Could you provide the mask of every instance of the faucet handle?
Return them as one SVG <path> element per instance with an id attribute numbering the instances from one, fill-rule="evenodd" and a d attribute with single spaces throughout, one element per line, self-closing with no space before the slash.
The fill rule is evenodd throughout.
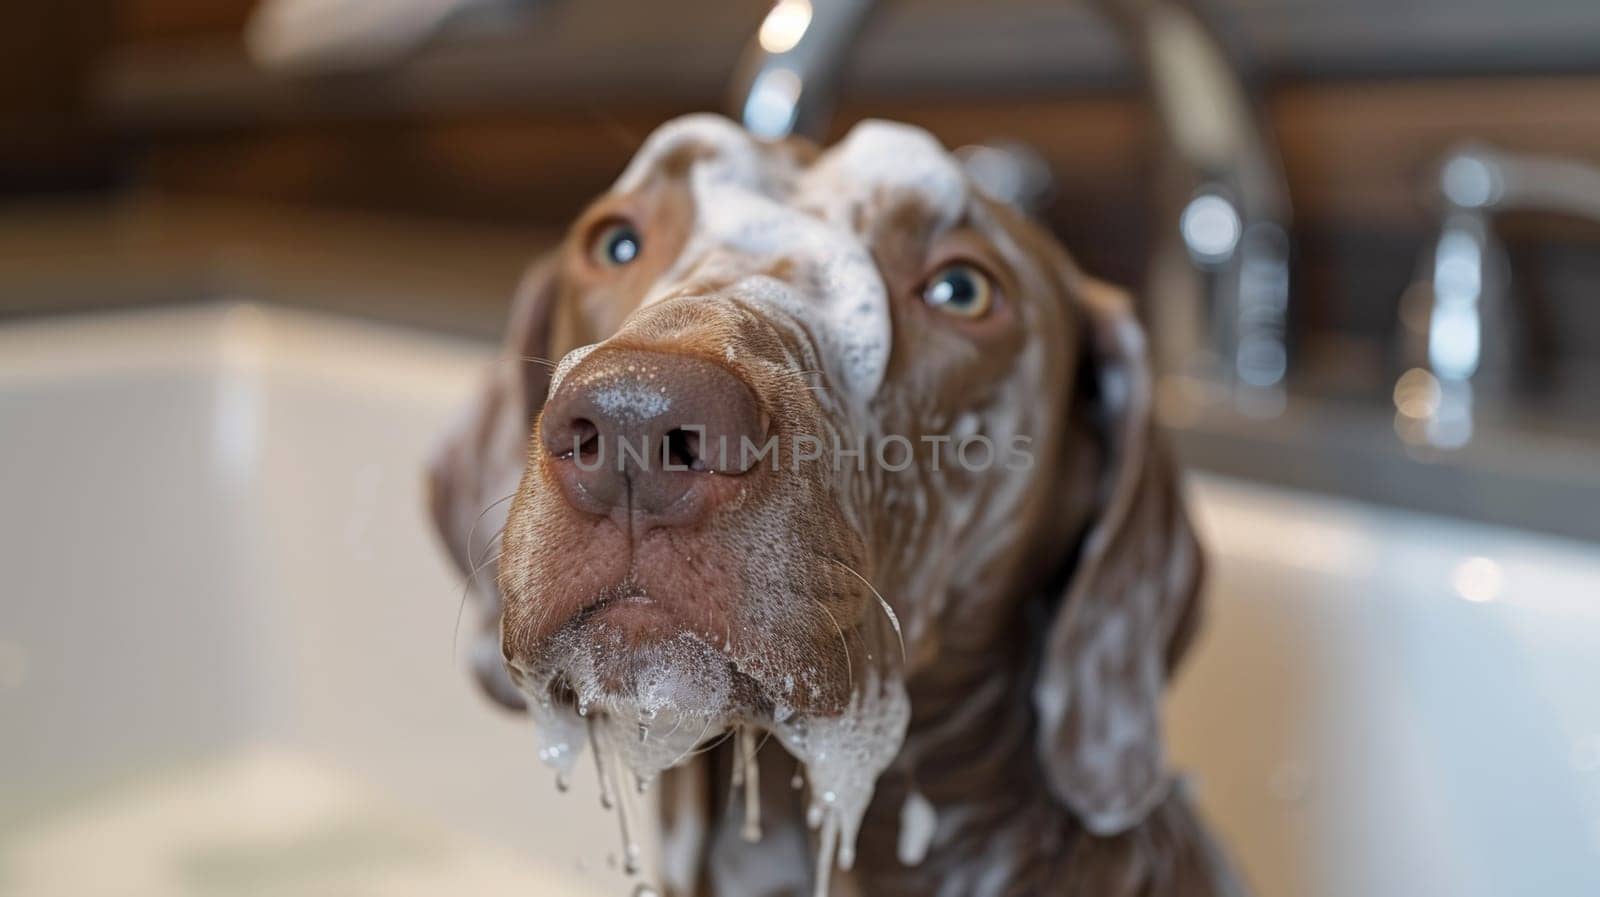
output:
<path id="1" fill-rule="evenodd" d="M 1543 211 L 1600 221 L 1600 166 L 1583 160 L 1551 155 L 1509 152 L 1480 143 L 1466 143 L 1451 151 L 1439 165 L 1437 188 L 1440 197 L 1446 205 L 1461 209 L 1478 209 L 1487 212 L 1516 211 Z"/>
<path id="2" fill-rule="evenodd" d="M 1600 167 L 1577 159 L 1511 152 L 1471 142 L 1448 153 L 1435 169 L 1430 191 L 1441 215 L 1440 232 L 1419 264 L 1417 276 L 1400 301 L 1399 355 L 1403 372 L 1395 387 L 1396 430 L 1409 443 L 1447 449 L 1459 448 L 1469 442 L 1482 398 L 1505 399 L 1529 364 L 1527 316 L 1516 314 L 1511 297 L 1512 276 L 1507 254 L 1494 228 L 1494 215 L 1506 211 L 1544 211 L 1600 221 Z"/>

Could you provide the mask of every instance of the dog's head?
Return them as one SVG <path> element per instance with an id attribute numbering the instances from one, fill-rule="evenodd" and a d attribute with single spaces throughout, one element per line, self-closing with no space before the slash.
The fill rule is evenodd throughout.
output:
<path id="1" fill-rule="evenodd" d="M 612 189 L 580 218 L 561 247 L 531 271 L 515 309 L 507 353 L 475 413 L 448 443 L 432 469 L 434 513 L 460 565 L 473 570 L 495 555 L 490 538 L 503 517 L 497 589 L 486 589 L 479 676 L 503 702 L 572 703 L 633 725 L 669 718 L 681 748 L 732 725 L 788 728 L 885 705 L 872 694 L 950 664 L 1033 657 L 1038 755 L 1053 790 L 1095 831 L 1117 831 L 1139 818 L 1162 793 L 1157 699 L 1191 622 L 1199 562 L 1166 457 L 1151 437 L 1150 386 L 1139 329 L 1123 296 L 1077 273 L 1061 249 L 1033 223 L 971 189 L 957 160 L 922 130 L 864 122 L 831 149 L 757 141 L 727 120 L 697 115 L 658 129 Z M 1047 625 L 1019 628 L 1018 620 L 1044 609 Z"/>

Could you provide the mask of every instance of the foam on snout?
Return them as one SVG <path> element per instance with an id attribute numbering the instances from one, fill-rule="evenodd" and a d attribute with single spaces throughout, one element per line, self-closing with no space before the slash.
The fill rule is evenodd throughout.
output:
<path id="1" fill-rule="evenodd" d="M 560 359 L 552 373 L 549 389 L 549 394 L 553 396 L 558 390 L 565 379 L 578 364 L 597 348 L 599 344 L 589 344 L 573 349 Z"/>
<path id="2" fill-rule="evenodd" d="M 597 407 L 615 420 L 637 423 L 652 420 L 670 411 L 672 404 L 670 398 L 663 389 L 636 383 L 620 383 L 601 387 L 592 393 L 592 399 Z"/>
<path id="3" fill-rule="evenodd" d="M 630 648 L 618 632 L 577 627 L 559 634 L 538 670 L 518 670 L 517 682 L 529 696 L 530 713 L 539 733 L 539 759 L 556 771 L 558 786 L 564 789 L 585 747 L 593 751 L 605 806 L 617 810 L 624 846 L 624 867 L 635 873 L 641 852 L 634 838 L 632 792 L 643 792 L 665 770 L 689 760 L 697 748 L 733 730 L 739 734 L 735 787 L 745 789 L 745 838 L 761 840 L 755 753 L 756 728 L 767 728 L 802 765 L 810 799 L 806 823 L 818 832 L 816 895 L 826 895 L 833 868 L 850 869 L 854 861 L 857 836 L 878 779 L 901 749 L 910 715 L 909 701 L 899 676 L 869 668 L 857 672 L 857 690 L 841 713 L 809 716 L 781 707 L 769 723 L 757 724 L 738 718 L 732 671 L 754 667 L 723 648 L 719 650 L 692 633 L 682 633 L 657 645 Z M 812 670 L 785 672 L 759 670 L 756 674 L 773 679 L 768 692 L 792 693 L 812 681 Z M 618 691 L 606 684 L 621 652 L 632 652 L 628 688 Z M 561 685 L 572 692 L 572 704 L 552 699 L 552 687 Z"/>

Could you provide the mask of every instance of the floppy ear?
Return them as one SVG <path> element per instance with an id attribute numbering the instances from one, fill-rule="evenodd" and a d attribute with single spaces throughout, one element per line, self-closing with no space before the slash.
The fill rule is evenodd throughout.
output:
<path id="1" fill-rule="evenodd" d="M 1097 496 L 1062 597 L 1048 629 L 1033 697 L 1039 720 L 1037 745 L 1050 786 L 1093 833 L 1106 836 L 1128 830 L 1165 798 L 1167 787 L 1160 727 L 1160 699 L 1166 680 L 1197 622 L 1201 561 L 1199 548 L 1183 508 L 1175 468 L 1152 422 L 1152 378 L 1146 359 L 1143 334 L 1124 295 L 1104 285 L 1084 282 L 1078 289 L 1086 311 L 1085 364 L 1073 413 L 1096 444 L 1078 447 L 1099 454 Z M 1085 488 L 1068 480 L 1064 489 Z"/>
<path id="2" fill-rule="evenodd" d="M 544 360 L 550 348 L 556 291 L 556 258 L 550 256 L 531 267 L 517 290 L 503 349 L 475 400 L 447 434 L 429 462 L 427 476 L 430 509 L 435 525 L 456 565 L 469 578 L 468 587 L 478 620 L 472 634 L 471 665 L 480 684 L 494 700 L 512 709 L 523 709 L 524 702 L 504 671 L 498 629 L 502 604 L 497 584 L 498 539 L 507 517 L 510 500 L 523 471 L 532 424 L 548 393 L 551 369 Z"/>

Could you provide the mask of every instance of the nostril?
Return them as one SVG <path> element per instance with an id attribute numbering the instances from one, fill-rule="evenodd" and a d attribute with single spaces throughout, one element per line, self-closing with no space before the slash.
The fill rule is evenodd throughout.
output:
<path id="1" fill-rule="evenodd" d="M 669 464 L 675 467 L 686 468 L 692 466 L 696 460 L 696 447 L 693 442 L 693 434 L 682 428 L 676 428 L 666 433 L 665 447 L 666 459 Z"/>
<path id="2" fill-rule="evenodd" d="M 592 462 L 598 458 L 600 451 L 600 428 L 591 420 L 582 417 L 571 419 L 561 431 L 561 437 L 555 445 L 550 446 L 552 453 L 557 457 L 564 460 L 576 459 L 583 462 Z"/>
<path id="3" fill-rule="evenodd" d="M 587 463 L 596 461 L 600 453 L 600 439 L 598 426 L 588 419 L 580 418 L 572 423 L 574 453 L 580 461 Z"/>
<path id="4" fill-rule="evenodd" d="M 666 450 L 669 463 L 675 466 L 701 472 L 711 470 L 709 460 L 703 451 L 704 442 L 698 429 L 684 428 L 677 428 L 668 432 L 666 439 Z"/>

